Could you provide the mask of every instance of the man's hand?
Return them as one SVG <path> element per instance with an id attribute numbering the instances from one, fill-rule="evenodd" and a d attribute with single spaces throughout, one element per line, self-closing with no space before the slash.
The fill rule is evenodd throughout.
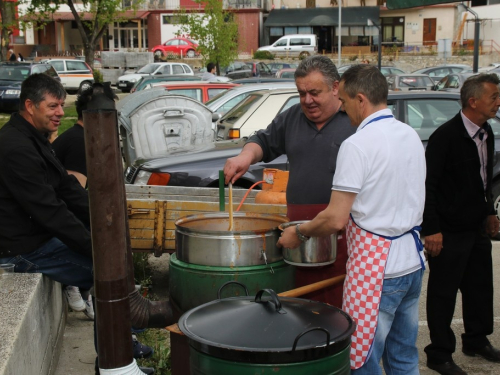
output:
<path id="1" fill-rule="evenodd" d="M 225 184 L 231 182 L 233 183 L 246 173 L 250 165 L 247 158 L 241 155 L 235 157 L 227 159 L 223 170 L 225 177 Z"/>
<path id="2" fill-rule="evenodd" d="M 244 147 L 240 154 L 236 157 L 230 158 L 226 161 L 223 171 L 225 176 L 225 184 L 232 182 L 233 184 L 243 175 L 248 171 L 250 165 L 262 160 L 263 154 L 262 150 L 258 144 L 252 143 L 247 143 Z"/>
<path id="3" fill-rule="evenodd" d="M 496 236 L 499 232 L 500 222 L 496 215 L 489 215 L 487 218 L 486 227 L 486 231 L 489 236 L 492 237 Z"/>
<path id="4" fill-rule="evenodd" d="M 280 238 L 277 244 L 278 247 L 283 247 L 292 249 L 295 248 L 299 247 L 302 242 L 300 240 L 297 236 L 296 233 L 296 226 L 292 226 L 285 228 L 285 229 L 282 233 Z"/>
<path id="5" fill-rule="evenodd" d="M 443 238 L 442 233 L 437 233 L 429 236 L 425 236 L 425 248 L 429 256 L 434 257 L 438 256 L 440 253 L 442 249 L 443 245 Z"/>

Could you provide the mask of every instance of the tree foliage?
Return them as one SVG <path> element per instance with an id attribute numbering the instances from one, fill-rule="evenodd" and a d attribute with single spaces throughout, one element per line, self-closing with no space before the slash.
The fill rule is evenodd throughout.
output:
<path id="1" fill-rule="evenodd" d="M 204 65 L 208 62 L 214 62 L 217 67 L 217 71 L 220 72 L 220 66 L 227 66 L 237 58 L 238 52 L 238 26 L 234 19 L 236 15 L 223 9 L 223 2 L 219 0 L 195 0 L 196 3 L 204 7 L 204 14 L 197 14 L 181 9 L 179 22 L 180 30 L 176 35 L 184 35 L 198 42 L 199 46 L 199 51 L 202 57 Z"/>
<path id="2" fill-rule="evenodd" d="M 94 57 L 97 47 L 109 24 L 123 20 L 123 13 L 126 9 L 122 9 L 122 0 L 83 0 L 79 1 L 75 0 L 24 0 L 28 6 L 24 19 L 24 23 L 30 23 L 39 27 L 43 27 L 47 21 L 52 19 L 51 15 L 58 10 L 64 4 L 68 5 L 73 15 L 82 40 L 85 57 L 88 64 L 93 67 Z M 140 3 L 135 2 L 135 7 Z M 75 7 L 76 2 L 79 8 Z M 134 9 L 133 5 L 130 9 Z"/>
<path id="3" fill-rule="evenodd" d="M 12 34 L 14 27 L 17 27 L 17 23 L 15 17 L 15 7 L 18 3 L 14 1 L 10 1 L 0 0 L 0 15 L 2 20 L 0 30 L 0 39 L 1 43 L 0 56 L 0 61 L 7 59 L 7 54 L 8 48 L 10 41 L 10 35 Z"/>

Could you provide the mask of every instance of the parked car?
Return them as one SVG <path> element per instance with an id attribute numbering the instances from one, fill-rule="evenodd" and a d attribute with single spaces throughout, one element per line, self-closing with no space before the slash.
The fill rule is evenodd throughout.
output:
<path id="1" fill-rule="evenodd" d="M 197 50 L 199 45 L 194 41 L 187 38 L 178 37 L 167 40 L 165 43 L 156 46 L 151 49 L 155 56 L 161 57 L 165 57 L 171 55 L 182 57 L 194 57 L 198 54 Z"/>
<path id="2" fill-rule="evenodd" d="M 194 73 L 192 69 L 188 64 L 182 63 L 174 63 L 166 62 L 164 63 L 151 63 L 146 65 L 133 74 L 127 74 L 119 77 L 117 87 L 124 92 L 129 92 L 136 82 L 140 80 L 141 78 L 146 76 L 163 75 L 187 75 L 194 76 Z"/>
<path id="3" fill-rule="evenodd" d="M 226 67 L 220 67 L 220 70 L 222 75 L 226 75 L 226 74 L 238 71 L 246 70 L 250 69 L 246 62 L 239 61 L 235 61 Z"/>
<path id="4" fill-rule="evenodd" d="M 434 87 L 434 90 L 438 91 L 459 92 L 462 86 L 466 79 L 478 73 L 454 73 L 448 75 L 440 80 Z"/>
<path id="5" fill-rule="evenodd" d="M 296 69 L 297 68 L 285 68 L 283 69 L 282 69 L 277 72 L 276 73 L 276 78 L 289 78 L 294 79 L 295 76 L 294 76 Z"/>
<path id="6" fill-rule="evenodd" d="M 58 74 L 64 87 L 68 93 L 73 94 L 79 90 L 91 87 L 94 82 L 93 72 L 89 65 L 86 62 L 74 59 L 44 59 L 40 62 L 48 63 L 54 67 Z"/>
<path id="7" fill-rule="evenodd" d="M 268 66 L 271 70 L 272 73 L 275 73 L 282 69 L 288 68 L 292 68 L 296 69 L 298 66 L 298 64 L 296 63 L 269 63 Z"/>
<path id="8" fill-rule="evenodd" d="M 247 137 L 259 130 L 267 127 L 276 116 L 300 101 L 299 95 L 296 87 L 288 89 L 277 89 L 262 91 L 256 91 L 250 94 L 242 101 L 222 117 L 217 123 L 216 131 L 218 140 L 234 139 Z"/>
<path id="9" fill-rule="evenodd" d="M 470 65 L 456 64 L 451 64 L 447 65 L 443 65 L 418 69 L 412 73 L 427 74 L 436 83 L 443 78 L 449 74 L 454 73 L 459 73 L 467 70 L 472 69 Z"/>
<path id="10" fill-rule="evenodd" d="M 238 155 L 245 142 L 244 139 L 225 141 L 218 141 L 206 148 L 180 154 L 172 154 L 149 160 L 138 160 L 127 169 L 126 176 L 126 183 L 145 185 L 152 185 L 154 180 L 159 181 L 158 176 L 162 176 L 164 181 L 168 181 L 168 185 L 173 186 L 218 187 L 218 171 L 222 169 L 228 158 Z M 388 105 L 395 117 L 413 127 L 419 135 L 425 146 L 429 137 L 436 128 L 457 114 L 461 107 L 460 96 L 456 93 L 427 91 L 423 92 L 389 92 Z M 236 182 L 236 186 L 247 187 L 262 179 L 262 169 L 267 168 L 277 168 L 283 170 L 288 170 L 287 160 L 285 156 L 281 156 L 270 163 L 258 163 L 250 167 L 249 171 Z M 494 168 L 495 179 L 493 188 L 498 204 L 500 200 L 500 163 L 497 163 Z M 500 151 L 500 122 L 497 118 L 490 120 L 496 139 L 496 149 Z"/>
<path id="11" fill-rule="evenodd" d="M 303 58 L 317 53 L 318 49 L 317 36 L 314 34 L 293 34 L 283 36 L 271 45 L 258 48 L 257 51 L 266 51 L 271 53 L 276 56 L 283 57 L 281 56 L 299 57 Z"/>
<path id="12" fill-rule="evenodd" d="M 163 83 L 174 81 L 201 81 L 201 77 L 197 76 L 181 75 L 157 75 L 151 76 L 141 77 L 134 85 L 130 91 L 132 93 L 143 90 L 143 89 L 152 84 Z"/>
<path id="13" fill-rule="evenodd" d="M 244 65 L 246 65 L 246 69 L 242 69 L 235 71 L 231 71 L 226 73 L 226 77 L 233 79 L 255 77 L 272 77 L 274 76 L 269 67 L 265 63 L 261 62 L 248 62 Z"/>
<path id="14" fill-rule="evenodd" d="M 389 90 L 398 91 L 421 91 L 432 90 L 434 87 L 434 83 L 432 79 L 428 76 L 423 74 L 391 74 L 386 77 L 388 82 Z"/>
<path id="15" fill-rule="evenodd" d="M 21 85 L 24 80 L 29 76 L 33 74 L 42 73 L 46 74 L 60 81 L 60 79 L 56 71 L 53 66 L 47 63 L 23 62 L 0 62 L 0 112 L 8 112 L 17 111 L 19 108 Z"/>
<path id="16" fill-rule="evenodd" d="M 232 80 L 231 82 L 240 84 L 245 85 L 249 84 L 266 83 L 281 83 L 290 82 L 294 82 L 296 81 L 292 78 L 286 78 L 266 77 L 254 77 L 250 78 L 245 78 Z"/>
<path id="17" fill-rule="evenodd" d="M 384 76 L 387 76 L 391 74 L 406 74 L 406 72 L 401 69 L 391 66 L 381 66 L 381 71 Z M 348 64 L 350 65 L 345 65 L 338 68 L 338 73 L 339 71 L 340 76 L 347 70 L 351 67 L 358 64 Z"/>
<path id="18" fill-rule="evenodd" d="M 210 82 L 202 81 L 198 81 L 196 82 L 174 82 L 160 83 L 155 87 L 162 87 L 172 94 L 180 95 L 184 95 L 204 103 L 213 98 L 213 97 L 239 85 L 231 83 Z"/>
<path id="19" fill-rule="evenodd" d="M 385 76 L 387 76 L 391 74 L 396 74 L 394 75 L 401 74 L 406 74 L 406 72 L 398 68 L 390 66 L 381 66 L 381 73 Z"/>
<path id="20" fill-rule="evenodd" d="M 230 110 L 244 99 L 251 93 L 257 91 L 280 89 L 292 89 L 296 88 L 294 81 L 290 82 L 273 82 L 257 84 L 251 84 L 243 85 L 231 88 L 224 92 L 217 95 L 204 104 L 215 113 L 223 115 Z"/>

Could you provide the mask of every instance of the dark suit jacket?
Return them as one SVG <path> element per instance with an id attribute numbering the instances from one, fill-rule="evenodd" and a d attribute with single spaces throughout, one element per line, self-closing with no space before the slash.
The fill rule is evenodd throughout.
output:
<path id="1" fill-rule="evenodd" d="M 485 124 L 488 133 L 487 144 L 488 161 L 487 166 L 487 187 L 486 192 L 480 174 L 480 161 L 477 146 L 466 130 L 460 112 L 456 116 L 438 128 L 430 138 L 426 150 L 427 177 L 426 182 L 426 199 L 422 232 L 425 236 L 441 232 L 455 232 L 475 230 L 481 228 L 487 216 L 494 213 L 491 185 L 494 154 L 494 136 L 489 125 Z"/>
<path id="2" fill-rule="evenodd" d="M 91 256 L 91 241 L 90 232 L 86 229 L 90 223 L 89 209 L 87 192 L 81 186 L 75 177 L 68 174 L 54 153 L 47 139 L 20 115 L 15 113 L 0 131 L 0 257 L 5 257 L 32 252 L 53 237 L 57 237 L 73 250 Z"/>

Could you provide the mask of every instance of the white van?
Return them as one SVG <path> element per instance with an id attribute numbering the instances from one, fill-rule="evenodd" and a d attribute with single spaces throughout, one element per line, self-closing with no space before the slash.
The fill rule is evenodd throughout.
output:
<path id="1" fill-rule="evenodd" d="M 282 37 L 273 44 L 269 46 L 260 47 L 257 51 L 268 51 L 276 56 L 285 57 L 289 56 L 292 57 L 306 57 L 317 53 L 318 49 L 317 44 L 317 36 L 313 34 L 295 34 L 291 35 L 286 35 Z"/>

